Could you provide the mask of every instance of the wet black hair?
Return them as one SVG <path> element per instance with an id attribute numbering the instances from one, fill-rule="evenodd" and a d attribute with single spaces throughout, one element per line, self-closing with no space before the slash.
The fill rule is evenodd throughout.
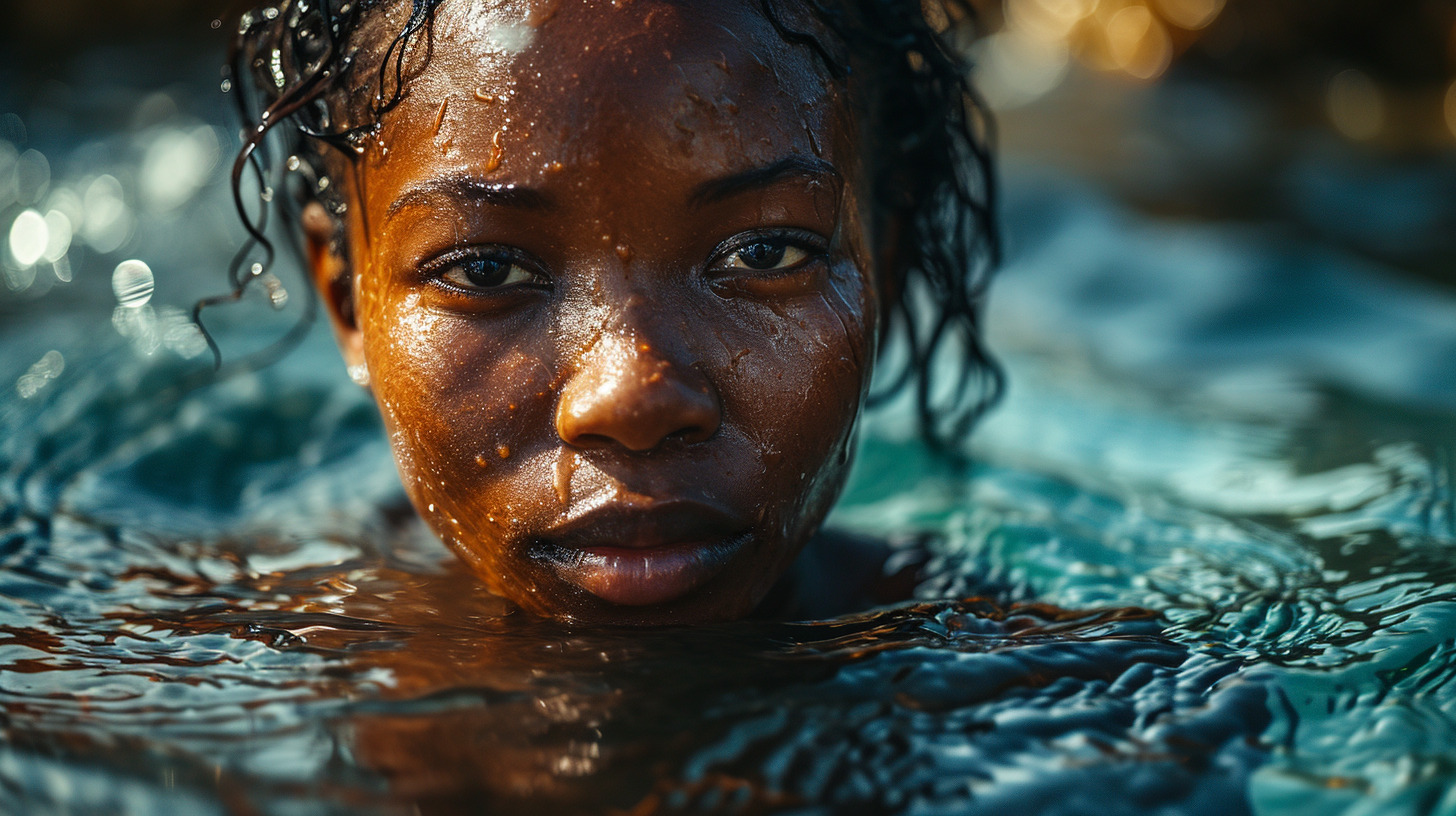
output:
<path id="1" fill-rule="evenodd" d="M 964 0 L 753 0 L 787 43 L 813 50 L 835 81 L 847 83 L 858 107 L 869 158 L 876 244 L 882 248 L 881 279 L 886 292 L 883 349 L 898 369 L 869 401 L 881 405 L 912 388 L 922 436 L 936 449 L 954 454 L 978 418 L 1001 397 L 1005 377 L 981 340 L 981 311 L 989 279 L 1000 257 L 990 115 L 969 81 L 965 50 L 975 32 L 975 10 Z M 406 54 L 428 32 L 441 0 L 280 0 L 240 16 L 235 30 L 223 87 L 234 90 L 245 139 L 231 172 L 234 201 L 249 237 L 229 268 L 230 292 L 197 303 L 194 320 L 207 305 L 236 299 L 271 267 L 276 249 L 268 236 L 269 199 L 280 210 L 287 237 L 295 243 L 303 205 L 318 200 L 338 219 L 346 205 L 324 170 L 357 160 L 382 117 L 401 102 L 407 85 Z M 312 285 L 301 323 L 263 355 L 276 357 L 301 339 L 317 309 Z M 383 10 L 396 10 L 399 30 L 381 33 L 364 22 Z M 242 190 L 246 175 L 253 174 L 265 201 L 249 205 Z M 218 366 L 222 356 L 208 334 Z"/>

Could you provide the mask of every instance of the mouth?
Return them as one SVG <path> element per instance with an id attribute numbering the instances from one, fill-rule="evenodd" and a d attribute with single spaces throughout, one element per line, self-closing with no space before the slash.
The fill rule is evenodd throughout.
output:
<path id="1" fill-rule="evenodd" d="M 678 599 L 712 580 L 749 541 L 748 526 L 712 506 L 689 502 L 669 502 L 647 508 L 606 506 L 554 527 L 532 542 L 529 552 L 533 559 L 546 564 L 563 580 L 611 603 L 629 606 L 650 606 Z"/>

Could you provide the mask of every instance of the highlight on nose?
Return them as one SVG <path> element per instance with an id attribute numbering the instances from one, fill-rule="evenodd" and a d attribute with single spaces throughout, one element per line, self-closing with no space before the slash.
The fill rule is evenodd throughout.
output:
<path id="1" fill-rule="evenodd" d="M 622 447 L 635 452 L 649 451 L 671 438 L 691 443 L 706 440 L 716 433 L 721 422 L 721 405 L 715 389 L 702 374 L 690 366 L 675 365 L 653 351 L 650 345 L 622 338 L 603 342 L 586 355 L 563 388 L 557 408 L 556 423 L 559 437 L 566 443 L 579 448 Z"/>

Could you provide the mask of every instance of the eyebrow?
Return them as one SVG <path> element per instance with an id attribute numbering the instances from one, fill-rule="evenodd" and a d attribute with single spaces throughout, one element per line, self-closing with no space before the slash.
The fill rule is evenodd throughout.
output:
<path id="1" fill-rule="evenodd" d="M 385 215 L 386 221 L 407 207 L 428 205 L 435 199 L 442 197 L 468 203 L 485 202 L 522 209 L 537 210 L 550 209 L 553 205 L 549 198 L 538 190 L 519 186 L 513 183 L 492 183 L 474 176 L 461 174 L 429 179 L 409 188 L 390 204 Z"/>
<path id="2" fill-rule="evenodd" d="M 842 183 L 842 176 L 834 165 L 822 159 L 800 156 L 790 156 L 763 167 L 750 169 L 699 184 L 689 201 L 696 206 L 717 201 L 748 190 L 761 189 L 794 177 L 806 177 L 812 180 L 831 180 L 837 184 Z"/>

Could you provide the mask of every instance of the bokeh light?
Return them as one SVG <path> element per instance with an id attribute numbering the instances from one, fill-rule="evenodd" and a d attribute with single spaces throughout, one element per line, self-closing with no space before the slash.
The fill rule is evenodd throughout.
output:
<path id="1" fill-rule="evenodd" d="M 190 129 L 166 128 L 155 134 L 147 148 L 139 171 L 139 184 L 141 200 L 149 210 L 156 212 L 168 212 L 189 201 L 207 181 L 219 157 L 219 143 L 213 129 L 207 126 L 200 126 Z"/>
<path id="2" fill-rule="evenodd" d="M 29 368 L 16 382 L 16 390 L 22 399 L 29 399 L 37 395 L 53 380 L 59 377 L 63 373 L 65 366 L 65 361 L 63 356 L 59 351 L 51 350 Z"/>
<path id="3" fill-rule="evenodd" d="M 111 175 L 101 175 L 89 183 L 83 196 L 84 218 L 81 234 L 92 248 L 103 254 L 117 251 L 131 235 L 133 218 L 126 203 L 123 189 L 119 180 Z"/>
<path id="4" fill-rule="evenodd" d="M 1137 79 L 1152 79 L 1162 74 L 1171 62 L 1172 44 L 1165 29 L 1147 6 L 1135 2 L 1109 15 L 1103 28 L 1108 53 L 1117 68 Z"/>
<path id="5" fill-rule="evenodd" d="M 1168 22 L 1188 30 L 1199 30 L 1205 28 L 1215 20 L 1223 9 L 1225 4 L 1224 0 L 1156 0 L 1156 8 Z"/>
<path id="6" fill-rule="evenodd" d="M 981 41 L 977 55 L 977 81 L 993 109 L 1004 110 L 1029 104 L 1054 89 L 1067 77 L 1069 64 L 1075 61 L 1093 69 L 1141 81 L 1152 81 L 1165 73 L 1178 53 L 1193 43 L 1225 10 L 1224 0 L 1006 0 L 1002 28 Z"/>
<path id="7" fill-rule="evenodd" d="M 48 227 L 44 216 L 32 209 L 28 209 L 18 215 L 12 224 L 9 234 L 9 248 L 11 256 L 21 267 L 32 267 L 45 253 L 49 240 Z"/>
<path id="8" fill-rule="evenodd" d="M 1327 93 L 1326 104 L 1330 121 L 1339 132 L 1351 139 L 1362 141 L 1372 139 L 1380 134 L 1385 124 L 1385 109 L 1380 90 L 1371 77 L 1356 69 L 1347 69 L 1336 75 L 1330 82 Z"/>
<path id="9" fill-rule="evenodd" d="M 13 169 L 16 200 L 25 205 L 38 203 L 49 189 L 51 178 L 50 164 L 46 156 L 37 150 L 32 149 L 26 151 L 19 156 Z"/>
<path id="10" fill-rule="evenodd" d="M 57 263 L 65 257 L 71 245 L 73 234 L 70 218 L 61 211 L 52 209 L 46 213 L 43 219 L 47 230 L 47 241 L 41 256 L 44 260 L 52 264 Z"/>
<path id="11" fill-rule="evenodd" d="M 145 262 L 133 259 L 124 261 L 115 268 L 112 277 L 113 290 L 120 306 L 128 308 L 138 308 L 147 304 L 151 299 L 155 285 L 153 272 Z"/>

